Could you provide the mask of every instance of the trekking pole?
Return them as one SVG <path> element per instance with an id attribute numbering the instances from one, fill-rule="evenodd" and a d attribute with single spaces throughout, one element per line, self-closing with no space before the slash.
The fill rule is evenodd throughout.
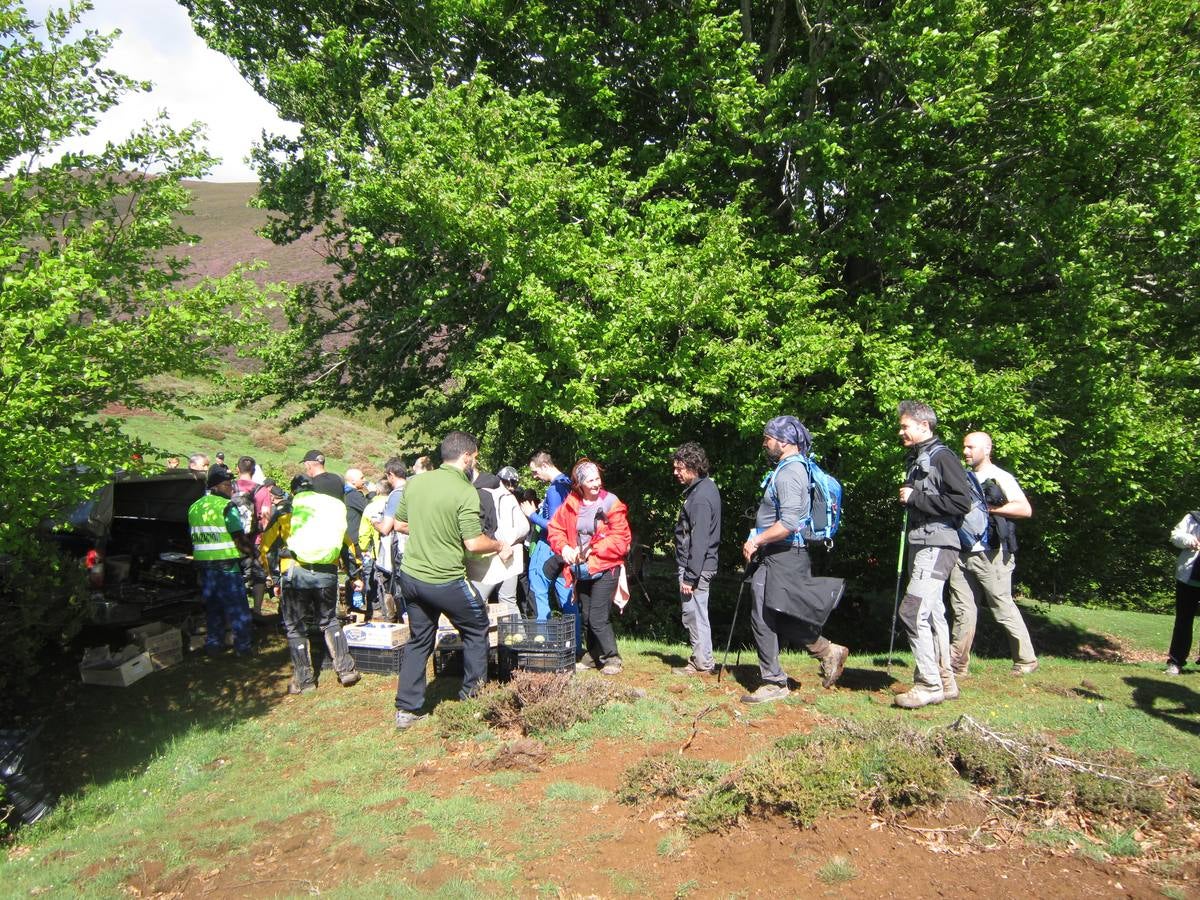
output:
<path id="1" fill-rule="evenodd" d="M 902 581 L 902 576 L 904 560 L 908 517 L 908 509 L 906 508 L 903 516 L 897 563 L 894 606 L 889 641 L 889 647 L 886 670 L 890 675 L 894 645 L 894 641 Z"/>
<path id="2" fill-rule="evenodd" d="M 735 607 L 726 646 L 721 664 L 718 668 L 717 677 L 717 682 L 719 685 L 723 672 L 727 665 L 727 660 L 731 645 L 741 601 L 746 585 L 752 575 L 754 568 L 753 566 L 748 566 L 740 585 L 735 603 Z M 740 647 L 738 658 L 740 663 Z"/>

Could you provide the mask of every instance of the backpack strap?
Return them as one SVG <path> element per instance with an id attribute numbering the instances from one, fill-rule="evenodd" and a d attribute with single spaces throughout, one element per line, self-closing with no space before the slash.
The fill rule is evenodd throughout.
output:
<path id="1" fill-rule="evenodd" d="M 812 473 L 808 466 L 809 461 L 807 457 L 802 454 L 798 453 L 781 460 L 776 465 L 774 469 L 764 477 L 764 485 L 773 504 L 778 522 L 781 513 L 781 509 L 777 491 L 775 485 L 778 475 L 785 467 L 797 463 L 803 463 L 810 480 L 810 491 L 811 493 Z M 806 543 L 803 537 L 804 522 L 800 527 L 789 535 L 787 541 L 794 544 L 802 544 Z M 762 529 L 755 528 L 752 533 L 758 533 Z M 809 524 L 811 524 L 811 505 L 810 507 Z"/>

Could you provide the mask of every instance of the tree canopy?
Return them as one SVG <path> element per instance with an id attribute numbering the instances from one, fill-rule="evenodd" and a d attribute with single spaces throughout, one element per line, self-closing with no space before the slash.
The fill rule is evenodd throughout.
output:
<path id="1" fill-rule="evenodd" d="M 87 132 L 125 93 L 147 87 L 101 66 L 113 38 L 90 31 L 70 37 L 88 8 L 83 4 L 47 14 L 44 34 L 15 1 L 0 0 L 0 167 L 7 173 L 0 191 L 0 567 L 4 633 L 13 637 L 2 668 L 18 671 L 47 629 L 53 632 L 56 611 L 48 595 L 56 559 L 42 555 L 34 534 L 121 468 L 137 468 L 130 458 L 140 448 L 119 432 L 118 423 L 97 416 L 108 404 L 172 409 L 171 398 L 153 389 L 146 379 L 164 372 L 207 373 L 220 364 L 218 349 L 249 342 L 260 294 L 254 284 L 238 275 L 186 285 L 187 260 L 168 249 L 190 240 L 177 221 L 191 200 L 181 180 L 201 176 L 214 161 L 198 147 L 198 126 L 176 131 L 160 120 L 96 153 L 64 152 L 62 144 Z"/>
<path id="2" fill-rule="evenodd" d="M 1192 7 L 1178 0 L 1068 0 L 1050 3 L 714 0 L 529 3 L 447 0 L 410 4 L 181 0 L 208 43 L 231 56 L 254 86 L 302 129 L 299 139 L 267 138 L 257 156 L 264 204 L 277 212 L 271 234 L 283 242 L 314 229 L 324 235 L 341 279 L 299 290 L 261 386 L 319 405 L 338 393 L 404 413 L 433 434 L 455 425 L 480 431 L 497 466 L 543 445 L 563 457 L 585 452 L 609 463 L 609 479 L 649 534 L 659 533 L 676 500 L 667 455 L 682 440 L 699 440 L 713 456 L 737 532 L 761 470 L 757 435 L 768 416 L 793 411 L 816 432 L 815 451 L 846 484 L 848 516 L 839 558 L 848 575 L 870 575 L 894 548 L 901 453 L 895 437 L 895 402 L 912 397 L 932 403 L 952 446 L 974 428 L 993 433 L 999 464 L 1016 471 L 1038 513 L 1024 533 L 1021 576 L 1039 595 L 1118 600 L 1167 584 L 1165 556 L 1151 552 L 1183 509 L 1196 504 L 1197 293 L 1199 23 Z"/>

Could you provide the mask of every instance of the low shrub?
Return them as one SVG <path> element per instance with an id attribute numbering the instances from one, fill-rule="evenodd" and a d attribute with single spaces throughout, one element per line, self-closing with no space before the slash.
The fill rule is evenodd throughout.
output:
<path id="1" fill-rule="evenodd" d="M 193 426 L 191 430 L 198 437 L 214 441 L 224 441 L 227 436 L 226 430 L 217 424 L 209 422 L 202 422 Z"/>
<path id="2" fill-rule="evenodd" d="M 286 452 L 293 444 L 293 440 L 270 425 L 261 425 L 250 432 L 250 441 L 256 448 L 276 453 Z"/>
<path id="3" fill-rule="evenodd" d="M 727 766 L 718 762 L 696 759 L 676 754 L 646 757 L 623 772 L 617 792 L 619 802 L 629 805 L 645 803 L 655 799 L 686 799 L 703 791 L 717 782 L 727 770 Z"/>

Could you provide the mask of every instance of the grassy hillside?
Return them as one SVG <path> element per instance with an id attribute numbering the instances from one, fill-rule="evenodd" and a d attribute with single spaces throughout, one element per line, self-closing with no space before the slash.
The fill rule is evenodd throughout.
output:
<path id="1" fill-rule="evenodd" d="M 194 196 L 190 214 L 181 219 L 181 225 L 201 241 L 184 251 L 191 258 L 196 276 L 218 276 L 226 274 L 237 264 L 263 260 L 268 266 L 253 276 L 258 284 L 282 281 L 293 283 L 327 279 L 334 271 L 325 261 L 325 253 L 318 239 L 311 234 L 287 246 L 277 246 L 256 233 L 267 223 L 268 215 L 265 210 L 251 208 L 248 204 L 257 189 L 257 184 L 219 184 L 189 181 L 184 183 Z"/>
<path id="2" fill-rule="evenodd" d="M 347 412 L 330 408 L 289 431 L 285 424 L 287 409 L 272 413 L 271 404 L 265 401 L 241 407 L 233 403 L 210 406 L 184 402 L 185 419 L 145 410 L 110 408 L 106 414 L 122 418 L 124 432 L 158 450 L 146 457 L 152 465 L 164 465 L 168 456 L 179 456 L 184 466 L 190 453 L 205 452 L 211 459 L 222 450 L 230 467 L 241 454 L 251 455 L 270 473 L 289 477 L 301 471 L 299 460 L 311 448 L 325 452 L 329 469 L 341 473 L 351 466 L 362 469 L 370 479 L 381 474 L 384 461 L 392 455 L 402 455 L 409 463 L 417 454 L 430 452 L 420 436 L 407 431 L 402 420 L 388 423 L 384 415 L 374 410 Z M 180 380 L 160 382 L 160 385 L 187 397 L 203 386 Z"/>

